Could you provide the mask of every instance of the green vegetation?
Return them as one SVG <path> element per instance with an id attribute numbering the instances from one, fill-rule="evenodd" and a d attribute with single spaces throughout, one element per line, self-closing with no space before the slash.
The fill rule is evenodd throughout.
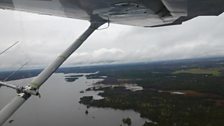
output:
<path id="1" fill-rule="evenodd" d="M 84 76 L 82 75 L 65 75 L 65 78 L 78 78 Z"/>
<path id="2" fill-rule="evenodd" d="M 221 75 L 220 68 L 194 68 L 190 69 L 178 70 L 172 73 L 177 74 L 188 73 L 191 74 L 209 74 L 215 76 L 220 76 Z"/>
<path id="3" fill-rule="evenodd" d="M 159 93 L 155 91 L 149 90 L 142 91 L 136 92 L 127 91 L 126 89 L 122 88 L 104 88 L 105 93 L 100 94 L 106 98 L 102 100 L 92 100 L 90 99 L 82 102 L 82 103 L 90 106 L 103 107 L 107 107 L 124 110 L 128 109 L 132 109 L 140 113 L 142 117 L 146 117 L 154 122 L 158 122 L 158 126 L 173 126 L 174 124 L 179 125 L 199 126 L 204 125 L 210 124 L 212 126 L 220 125 L 223 124 L 224 110 L 223 106 L 217 106 L 215 100 L 220 100 L 219 98 L 205 97 L 197 97 L 177 95 L 170 95 L 166 93 Z M 154 124 L 149 124 L 152 125 Z"/>
<path id="4" fill-rule="evenodd" d="M 67 77 L 64 79 L 68 82 L 73 82 L 77 80 L 78 78 L 71 77 Z"/>
<path id="5" fill-rule="evenodd" d="M 128 124 L 126 125 L 131 126 L 132 122 L 130 118 L 129 117 L 127 118 L 122 119 L 123 124 Z"/>
<path id="6" fill-rule="evenodd" d="M 147 121 L 142 125 L 145 126 L 157 126 L 157 123 L 147 122 Z"/>
<path id="7" fill-rule="evenodd" d="M 185 71 L 179 71 L 181 66 L 176 65 L 156 67 L 150 68 L 137 66 L 135 68 L 126 69 L 122 68 L 122 69 L 105 70 L 98 74 L 109 77 L 100 83 L 109 84 L 122 84 L 125 79 L 125 82 L 136 83 L 144 88 L 145 90 L 133 92 L 121 87 L 112 88 L 106 87 L 96 90 L 103 90 L 104 92 L 99 94 L 105 98 L 100 100 L 84 99 L 80 99 L 81 103 L 89 106 L 102 107 L 107 107 L 124 110 L 131 109 L 140 113 L 141 117 L 145 117 L 153 121 L 153 123 L 149 122 L 145 122 L 144 126 L 218 126 L 224 124 L 224 83 L 223 66 L 219 66 L 212 64 L 200 64 L 193 64 L 198 66 L 194 68 L 190 65 L 185 67 Z M 170 91 L 181 91 L 185 93 L 184 95 L 171 94 Z"/>
<path id="8" fill-rule="evenodd" d="M 65 80 L 68 82 L 73 82 L 77 80 L 78 79 L 80 79 L 78 78 L 84 76 L 82 75 L 65 75 Z"/>
<path id="9" fill-rule="evenodd" d="M 88 111 L 87 109 L 85 112 L 85 113 L 87 116 L 89 112 Z"/>
<path id="10" fill-rule="evenodd" d="M 78 103 L 86 103 L 92 101 L 93 101 L 93 96 L 85 96 L 81 98 L 80 97 L 80 102 Z"/>

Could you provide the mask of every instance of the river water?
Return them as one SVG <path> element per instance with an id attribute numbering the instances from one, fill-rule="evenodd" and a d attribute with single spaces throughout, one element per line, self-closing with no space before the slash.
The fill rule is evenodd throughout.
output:
<path id="1" fill-rule="evenodd" d="M 126 110 L 126 111 L 107 108 L 96 108 L 92 107 L 88 108 L 85 105 L 79 104 L 80 97 L 87 96 L 94 96 L 94 98 L 101 98 L 97 94 L 99 92 L 92 91 L 81 93 L 79 91 L 84 91 L 88 88 L 93 86 L 93 83 L 100 81 L 99 79 L 87 79 L 85 76 L 81 77 L 74 82 L 65 82 L 65 74 L 57 73 L 58 74 L 53 74 L 51 78 L 40 88 L 41 98 L 35 97 L 31 97 L 10 119 L 12 123 L 6 122 L 4 126 L 120 126 L 122 123 L 122 119 L 125 118 L 130 117 L 132 121 L 132 126 L 142 126 L 147 119 L 140 118 L 140 114 L 131 110 Z M 2 87 L 0 90 L 0 109 L 10 101 L 16 94 L 13 90 Z M 8 82 L 10 83 L 18 85 L 30 82 L 31 78 L 24 79 Z M 84 114 L 86 110 L 88 110 L 88 114 Z"/>

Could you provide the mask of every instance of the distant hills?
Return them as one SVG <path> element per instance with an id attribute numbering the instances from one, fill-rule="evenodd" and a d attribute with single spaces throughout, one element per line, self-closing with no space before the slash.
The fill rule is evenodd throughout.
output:
<path id="1" fill-rule="evenodd" d="M 102 71 L 106 69 L 110 70 L 119 69 L 123 70 L 128 69 L 146 69 L 144 68 L 151 69 L 162 68 L 169 69 L 176 68 L 183 69 L 187 67 L 197 68 L 198 67 L 220 67 L 224 66 L 224 57 L 211 57 L 207 58 L 195 58 L 191 59 L 171 60 L 165 61 L 145 62 L 141 62 L 117 64 L 108 64 L 100 65 L 82 66 L 66 67 L 60 68 L 55 72 L 58 73 L 87 73 L 99 71 Z M 41 69 L 31 69 L 29 70 L 22 70 L 17 72 L 10 77 L 7 81 L 20 79 L 24 78 L 28 78 L 36 76 L 43 70 Z M 10 71 L 4 71 L 0 72 L 0 80 L 2 81 L 6 78 L 10 76 L 14 71 L 12 70 L 8 70 Z"/>

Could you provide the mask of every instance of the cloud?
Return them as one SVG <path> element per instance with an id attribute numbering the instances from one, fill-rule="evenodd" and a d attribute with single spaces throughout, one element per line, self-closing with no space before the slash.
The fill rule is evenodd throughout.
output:
<path id="1" fill-rule="evenodd" d="M 223 37 L 224 29 L 224 14 L 217 17 L 199 17 L 186 22 L 182 25 L 154 28 L 144 28 L 112 24 L 108 29 L 95 31 L 79 49 L 69 59 L 64 65 L 76 65 L 112 63 L 125 62 L 130 62 L 151 61 L 171 59 L 178 59 L 199 57 L 212 56 L 224 56 L 224 35 Z M 21 43 L 4 54 L 0 56 L 0 68 L 13 67 L 17 68 L 26 61 L 30 61 L 28 66 L 30 67 L 45 66 L 51 62 L 79 36 L 90 24 L 86 21 L 79 20 L 57 17 L 40 15 L 28 13 L 5 10 L 0 10 L 0 15 L 1 19 L 0 26 L 1 27 L 0 32 L 1 36 L 0 41 L 0 50 L 3 50 L 12 44 L 16 41 L 20 41 Z"/>
<path id="2" fill-rule="evenodd" d="M 96 50 L 92 52 L 75 53 L 72 57 L 71 55 L 70 61 L 69 59 L 70 63 L 81 64 L 90 64 L 103 63 L 107 63 L 116 62 L 124 60 L 124 59 L 126 56 L 124 55 L 128 55 L 121 49 L 115 48 L 109 48 L 111 49 L 106 48 L 103 48 Z M 67 63 L 68 65 L 69 63 L 69 62 Z"/>

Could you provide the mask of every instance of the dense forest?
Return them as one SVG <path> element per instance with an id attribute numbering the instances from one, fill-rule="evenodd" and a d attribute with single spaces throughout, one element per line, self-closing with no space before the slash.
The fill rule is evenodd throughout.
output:
<path id="1" fill-rule="evenodd" d="M 105 92 L 98 94 L 105 98 L 100 100 L 95 100 L 90 97 L 84 97 L 80 99 L 80 103 L 90 106 L 101 107 L 107 107 L 124 110 L 131 109 L 140 113 L 142 117 L 146 117 L 153 122 L 145 122 L 144 126 L 210 126 L 224 125 L 224 84 L 223 61 L 218 60 L 206 62 L 201 61 L 187 63 L 185 62 L 180 63 L 174 62 L 164 63 L 158 67 L 156 63 L 153 68 L 144 64 L 127 69 L 123 68 L 119 69 L 115 69 L 101 71 L 97 74 L 93 75 L 89 75 L 89 78 L 95 78 L 103 76 L 107 76 L 108 77 L 99 84 L 112 85 L 118 85 L 124 83 L 135 83 L 143 87 L 144 90 L 135 92 L 128 90 L 124 87 L 105 87 L 97 88 L 97 90 L 102 90 Z M 182 92 L 176 94 L 172 92 Z"/>

